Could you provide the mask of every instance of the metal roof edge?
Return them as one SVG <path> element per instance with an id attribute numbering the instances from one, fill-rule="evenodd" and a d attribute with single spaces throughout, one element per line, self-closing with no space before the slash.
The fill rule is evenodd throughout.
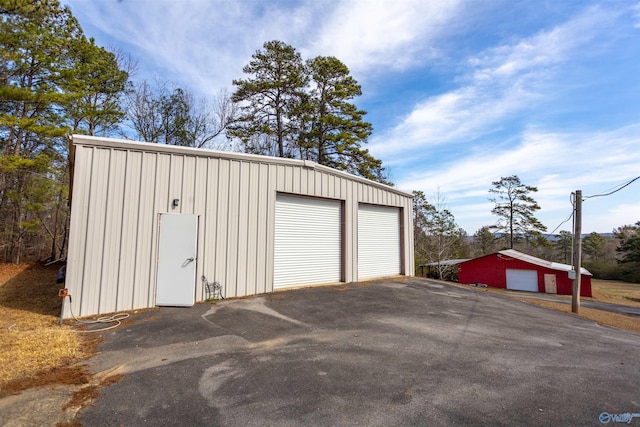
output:
<path id="1" fill-rule="evenodd" d="M 343 177 L 380 188 L 406 197 L 413 198 L 413 194 L 398 189 L 394 187 L 371 180 L 310 161 L 251 154 L 231 152 L 199 148 L 178 146 L 112 138 L 74 134 L 71 137 L 74 145 L 110 148 L 188 155 L 193 156 L 219 158 L 270 164 L 296 166 L 323 171 L 334 175 Z"/>
<path id="2" fill-rule="evenodd" d="M 439 262 L 433 262 L 419 265 L 418 267 L 431 266 L 435 266 L 442 265 L 446 266 L 455 265 L 469 261 L 471 259 L 449 259 L 447 260 L 443 260 Z"/>
<path id="3" fill-rule="evenodd" d="M 508 256 L 527 262 L 537 265 L 555 270 L 562 271 L 569 271 L 573 270 L 573 266 L 571 265 L 549 261 L 530 255 L 511 249 L 503 250 L 497 252 L 503 255 Z M 588 270 L 581 266 L 581 274 L 592 276 L 592 274 Z"/>

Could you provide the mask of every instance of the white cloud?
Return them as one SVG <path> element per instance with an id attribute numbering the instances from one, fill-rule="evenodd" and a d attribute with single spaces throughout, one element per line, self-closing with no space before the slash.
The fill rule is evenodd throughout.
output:
<path id="1" fill-rule="evenodd" d="M 216 93 L 220 88 L 232 86 L 232 79 L 242 76 L 242 67 L 248 63 L 250 56 L 268 40 L 278 39 L 296 45 L 291 40 L 306 34 L 314 27 L 313 22 L 322 16 L 319 2 L 302 2 L 284 9 L 282 5 L 251 2 L 205 1 L 135 1 L 85 2 L 81 0 L 68 0 L 73 13 L 100 30 L 106 38 L 123 47 L 139 60 L 142 73 L 159 73 L 158 78 L 177 82 L 201 93 Z M 154 78 L 152 74 L 139 76 L 145 78 Z"/>
<path id="2" fill-rule="evenodd" d="M 553 97 L 553 93 L 548 87 L 557 67 L 576 55 L 577 50 L 588 45 L 605 23 L 611 21 L 612 13 L 598 9 L 592 8 L 573 19 L 549 31 L 544 31 L 510 45 L 505 45 L 490 49 L 468 60 L 468 72 L 458 79 L 463 85 L 449 92 L 428 98 L 416 104 L 412 111 L 395 127 L 372 138 L 370 147 L 373 154 L 386 160 L 392 164 L 400 162 L 407 157 L 407 152 L 446 143 L 466 144 L 498 130 L 507 119 Z"/>
<path id="3" fill-rule="evenodd" d="M 448 200 L 451 209 L 460 225 L 471 233 L 481 226 L 495 221 L 490 212 L 492 205 L 487 200 L 492 181 L 514 174 L 518 175 L 523 183 L 537 187 L 538 191 L 534 197 L 542 208 L 539 217 L 552 231 L 571 211 L 570 194 L 577 189 L 582 190 L 584 196 L 599 194 L 640 174 L 640 123 L 609 131 L 592 132 L 546 132 L 529 128 L 522 136 L 519 145 L 494 152 L 480 151 L 445 165 L 437 166 L 425 173 L 409 176 L 398 184 L 400 188 L 421 190 L 428 194 L 438 188 Z M 640 182 L 635 187 L 619 193 L 615 197 L 590 199 L 588 203 L 597 212 L 609 212 L 590 216 L 584 227 L 589 230 L 606 231 L 615 226 L 640 220 L 640 210 L 626 210 L 640 203 Z M 627 206 L 620 209 L 619 204 Z"/>
<path id="4" fill-rule="evenodd" d="M 631 10 L 632 16 L 635 21 L 634 27 L 640 29 L 640 2 L 639 2 L 632 6 L 631 5 Z"/>
<path id="5" fill-rule="evenodd" d="M 155 70 L 165 73 L 157 77 L 163 80 L 179 78 L 179 84 L 185 84 L 198 92 L 215 93 L 219 88 L 231 86 L 232 80 L 242 75 L 242 68 L 265 41 L 277 39 L 293 45 L 307 58 L 319 55 L 336 56 L 353 70 L 361 73 L 387 67 L 398 69 L 427 60 L 433 48 L 433 39 L 443 32 L 451 31 L 451 20 L 455 17 L 460 1 L 426 2 L 421 0 L 375 1 L 366 0 L 333 2 L 327 8 L 327 3 L 310 0 L 294 2 L 241 2 L 192 0 L 178 1 L 132 1 L 86 2 L 82 0 L 67 0 L 74 14 L 98 29 L 108 38 L 130 50 L 132 54 L 140 60 L 142 71 Z"/>
<path id="6" fill-rule="evenodd" d="M 318 54 L 336 56 L 356 72 L 378 68 L 404 69 L 417 63 L 423 63 L 434 55 L 434 41 L 443 33 L 449 32 L 454 24 L 454 20 L 460 11 L 461 2 L 457 0 L 440 1 L 406 0 L 387 1 L 383 0 L 345 0 L 334 7 L 331 16 L 327 18 L 317 41 L 311 44 L 310 49 Z"/>

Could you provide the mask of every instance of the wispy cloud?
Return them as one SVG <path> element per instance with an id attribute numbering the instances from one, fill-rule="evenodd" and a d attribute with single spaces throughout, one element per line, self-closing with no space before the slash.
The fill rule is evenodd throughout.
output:
<path id="1" fill-rule="evenodd" d="M 265 41 L 277 39 L 295 46 L 306 59 L 318 55 L 334 55 L 346 64 L 363 87 L 366 97 L 359 100 L 359 106 L 369 111 L 376 130 L 368 146 L 374 156 L 382 159 L 400 188 L 421 190 L 430 196 L 440 187 L 459 223 L 470 232 L 492 221 L 487 191 L 493 181 L 512 174 L 539 188 L 540 218 L 550 227 L 568 215 L 568 194 L 578 188 L 590 194 L 613 186 L 639 173 L 640 128 L 638 104 L 632 94 L 637 89 L 640 4 L 637 0 L 589 0 L 588 7 L 579 2 L 541 3 L 531 0 L 513 4 L 507 1 L 339 0 L 329 2 L 313 0 L 234 1 L 222 0 L 166 0 L 106 1 L 65 0 L 90 35 L 103 45 L 116 44 L 140 61 L 140 77 L 174 82 L 201 95 L 213 94 L 243 75 L 242 68 Z M 599 231 L 638 220 L 639 191 L 632 198 L 591 199 L 589 204 L 598 210 Z"/>
<path id="2" fill-rule="evenodd" d="M 631 7 L 631 12 L 635 23 L 634 27 L 640 29 L 640 2 L 637 3 Z"/>
<path id="3" fill-rule="evenodd" d="M 549 87 L 558 67 L 577 55 L 598 33 L 598 29 L 611 20 L 614 13 L 595 8 L 590 8 L 575 18 L 548 31 L 542 31 L 535 35 L 512 44 L 492 48 L 467 60 L 467 72 L 459 77 L 460 87 L 439 95 L 430 97 L 418 103 L 408 115 L 396 126 L 372 138 L 371 149 L 373 153 L 392 162 L 399 162 L 406 157 L 407 151 L 415 151 L 441 144 L 467 144 L 499 130 L 505 121 L 553 97 L 553 92 Z"/>
<path id="4" fill-rule="evenodd" d="M 322 19 L 323 13 L 320 3 L 311 1 L 288 4 L 253 2 L 203 1 L 153 1 L 135 2 L 124 1 L 94 2 L 77 7 L 73 6 L 82 0 L 67 0 L 74 12 L 101 32 L 104 38 L 122 46 L 141 62 L 143 73 L 162 73 L 158 76 L 162 81 L 179 76 L 180 83 L 202 93 L 215 93 L 219 88 L 231 86 L 232 80 L 242 76 L 242 67 L 250 60 L 250 56 L 268 40 L 278 39 L 295 45 L 294 40 L 304 40 L 309 30 L 317 27 L 317 21 Z M 153 75 L 142 75 L 143 78 L 153 78 Z"/>
<path id="5" fill-rule="evenodd" d="M 209 1 L 143 1 L 144 7 L 140 7 L 140 2 L 95 2 L 74 7 L 80 0 L 67 0 L 67 3 L 108 38 L 121 45 L 127 46 L 133 55 L 141 59 L 145 69 L 164 69 L 167 76 L 179 75 L 184 82 L 197 91 L 214 92 L 221 87 L 230 86 L 233 79 L 242 76 L 242 67 L 250 60 L 250 56 L 268 40 L 281 40 L 299 49 L 305 58 L 321 55 L 337 56 L 358 74 L 382 68 L 403 68 L 426 61 L 433 53 L 434 40 L 440 34 L 450 31 L 460 2 L 456 0 L 444 2 L 427 2 L 420 0 L 381 1 L 350 0 L 328 3 L 310 0 L 293 2 Z"/>
<path id="6" fill-rule="evenodd" d="M 355 73 L 380 68 L 403 69 L 428 61 L 435 53 L 434 41 L 444 33 L 448 33 L 460 11 L 461 1 L 451 0 L 443 2 L 418 0 L 399 0 L 395 1 L 375 0 L 347 0 L 339 3 L 327 18 L 321 29 L 318 40 L 308 47 L 318 54 L 336 56 L 348 65 Z"/>
<path id="7" fill-rule="evenodd" d="M 439 188 L 448 199 L 452 211 L 461 225 L 469 231 L 474 230 L 492 221 L 490 213 L 491 205 L 487 200 L 492 181 L 498 181 L 500 177 L 517 174 L 525 184 L 536 186 L 539 190 L 535 197 L 542 207 L 541 217 L 547 225 L 557 223 L 570 212 L 569 194 L 580 188 L 584 195 L 596 194 L 621 183 L 640 174 L 640 123 L 609 131 L 564 133 L 530 129 L 523 134 L 518 145 L 500 151 L 476 153 L 453 163 L 434 168 L 423 174 L 414 174 L 399 183 L 399 188 L 428 190 Z M 629 222 L 640 210 L 626 212 L 617 210 L 615 217 L 607 219 L 605 214 L 598 217 L 599 223 L 610 224 L 604 231 L 621 221 Z M 619 195 L 625 200 L 640 204 L 640 191 L 631 189 L 627 193 Z M 594 199 L 591 204 L 602 203 Z M 484 217 L 480 214 L 484 206 Z"/>

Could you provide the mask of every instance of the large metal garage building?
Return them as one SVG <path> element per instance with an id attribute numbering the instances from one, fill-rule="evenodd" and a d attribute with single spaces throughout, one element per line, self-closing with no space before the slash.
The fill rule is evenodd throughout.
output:
<path id="1" fill-rule="evenodd" d="M 66 284 L 72 299 L 71 307 L 76 317 L 162 305 L 189 306 L 206 298 L 201 276 L 221 283 L 225 297 L 253 295 L 289 287 L 353 281 L 397 275 L 413 275 L 412 195 L 384 185 L 307 161 L 215 151 L 75 135 L 71 149 L 72 175 L 71 221 Z M 70 317 L 70 310 L 65 310 L 64 317 Z"/>

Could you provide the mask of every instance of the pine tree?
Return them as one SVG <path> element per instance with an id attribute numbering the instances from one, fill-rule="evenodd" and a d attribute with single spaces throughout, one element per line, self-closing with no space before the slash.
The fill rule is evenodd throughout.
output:
<path id="1" fill-rule="evenodd" d="M 67 188 L 67 135 L 72 132 L 92 133 L 96 131 L 109 129 L 121 119 L 122 115 L 118 105 L 118 93 L 123 89 L 128 75 L 121 73 L 111 54 L 86 39 L 71 11 L 56 0 L 16 0 L 0 2 L 0 247 L 4 248 L 4 260 L 19 261 L 26 255 L 28 259 L 41 258 L 40 250 L 47 247 L 51 238 L 51 258 L 64 249 L 59 247 L 65 239 L 67 206 L 65 200 Z"/>
<path id="2" fill-rule="evenodd" d="M 294 48 L 278 41 L 264 43 L 263 49 L 255 53 L 252 60 L 243 70 L 250 78 L 234 80 L 235 90 L 232 100 L 241 104 L 239 117 L 231 127 L 228 134 L 240 139 L 246 152 L 309 160 L 370 179 L 389 184 L 380 160 L 376 159 L 363 147 L 372 131 L 372 125 L 364 120 L 365 111 L 358 109 L 352 100 L 361 94 L 361 87 L 351 75 L 346 65 L 334 57 L 317 57 L 303 63 L 300 55 Z"/>
<path id="3" fill-rule="evenodd" d="M 246 147 L 246 151 L 258 154 L 276 155 L 280 157 L 295 157 L 298 137 L 292 118 L 300 107 L 301 101 L 308 79 L 302 59 L 299 53 L 291 46 L 279 41 L 268 41 L 263 46 L 263 50 L 258 50 L 252 57 L 252 61 L 242 69 L 250 78 L 234 80 L 233 83 L 237 88 L 231 100 L 243 104 L 236 122 L 230 129 L 230 135 L 238 137 Z M 256 141 L 266 142 L 260 144 Z"/>
<path id="4" fill-rule="evenodd" d="M 350 74 L 349 69 L 335 57 L 325 57 L 319 56 L 307 62 L 312 85 L 310 100 L 312 115 L 312 126 L 308 135 L 309 149 L 318 163 L 359 175 L 374 180 L 380 180 L 382 173 L 381 162 L 371 156 L 367 150 L 361 147 L 373 130 L 371 124 L 363 120 L 366 112 L 357 108 L 351 101 L 362 94 L 361 87 Z"/>
<path id="5" fill-rule="evenodd" d="M 540 205 L 529 195 L 539 190 L 535 187 L 522 184 L 518 176 L 513 175 L 508 177 L 503 177 L 498 181 L 492 182 L 493 187 L 489 191 L 497 196 L 488 199 L 496 204 L 491 213 L 498 216 L 498 223 L 491 228 L 497 231 L 502 232 L 507 236 L 510 248 L 513 249 L 515 240 L 519 236 L 525 237 L 532 234 L 536 234 L 546 230 L 546 228 L 533 214 L 540 209 Z"/>

